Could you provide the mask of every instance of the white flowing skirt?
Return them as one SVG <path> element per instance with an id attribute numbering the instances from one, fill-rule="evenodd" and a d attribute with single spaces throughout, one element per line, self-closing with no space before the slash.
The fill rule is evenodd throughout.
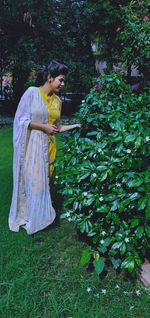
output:
<path id="1" fill-rule="evenodd" d="M 49 186 L 48 167 L 47 146 L 47 136 L 43 132 L 36 130 L 32 130 L 26 147 L 24 159 L 20 167 L 20 172 L 18 178 L 18 188 L 12 201 L 9 219 L 9 226 L 11 230 L 15 231 L 19 231 L 19 226 L 22 225 L 26 230 L 28 234 L 32 234 L 38 231 L 43 229 L 49 225 L 54 221 L 56 214 L 54 209 L 52 205 Z"/>

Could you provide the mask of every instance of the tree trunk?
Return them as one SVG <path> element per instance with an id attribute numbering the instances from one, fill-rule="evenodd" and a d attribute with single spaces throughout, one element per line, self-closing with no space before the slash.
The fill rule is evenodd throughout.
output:
<path id="1" fill-rule="evenodd" d="M 30 70 L 27 68 L 26 70 L 23 65 L 23 67 L 16 65 L 13 70 L 13 95 L 14 105 L 15 109 L 13 110 L 16 110 L 18 103 L 24 91 L 24 87 L 30 73 Z"/>

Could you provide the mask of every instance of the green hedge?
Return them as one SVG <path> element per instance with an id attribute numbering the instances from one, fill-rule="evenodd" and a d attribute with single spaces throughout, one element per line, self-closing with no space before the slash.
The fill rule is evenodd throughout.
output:
<path id="1" fill-rule="evenodd" d="M 82 103 L 78 116 L 82 125 L 82 131 L 70 134 L 65 143 L 65 155 L 62 165 L 60 184 L 60 191 L 63 193 L 66 213 L 62 216 L 75 223 L 78 230 L 88 239 L 89 247 L 83 251 L 81 262 L 84 266 L 92 261 L 97 273 L 101 273 L 105 267 L 105 263 L 111 262 L 114 268 L 126 270 L 134 276 L 137 271 L 138 267 L 140 267 L 145 257 L 149 246 L 150 232 L 150 205 L 149 192 L 150 170 L 148 165 L 149 159 L 148 155 L 150 151 L 148 147 L 150 138 L 149 122 L 150 112 L 148 108 L 148 98 L 147 93 L 138 94 L 132 93 L 130 86 L 118 74 L 110 74 L 100 78 Z"/>

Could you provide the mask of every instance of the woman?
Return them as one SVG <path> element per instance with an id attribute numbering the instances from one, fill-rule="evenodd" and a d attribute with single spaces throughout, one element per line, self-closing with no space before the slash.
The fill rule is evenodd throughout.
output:
<path id="1" fill-rule="evenodd" d="M 52 164 L 55 159 L 56 153 L 55 133 L 65 131 L 76 128 L 80 128 L 79 124 L 63 126 L 57 124 L 60 117 L 61 107 L 61 103 L 59 97 L 56 95 L 64 85 L 65 77 L 67 74 L 68 70 L 67 66 L 56 61 L 51 61 L 45 69 L 43 73 L 43 85 L 39 87 L 31 87 L 27 89 L 20 100 L 14 120 L 13 142 L 14 148 L 13 173 L 13 191 L 12 200 L 9 217 L 9 229 L 18 233 L 20 226 L 23 226 L 29 235 L 43 229 L 49 225 L 54 221 L 56 214 L 52 204 L 49 189 L 49 169 L 52 175 L 53 168 Z"/>

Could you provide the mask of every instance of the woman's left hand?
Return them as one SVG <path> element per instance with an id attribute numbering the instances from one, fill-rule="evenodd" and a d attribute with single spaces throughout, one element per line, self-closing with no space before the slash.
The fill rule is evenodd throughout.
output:
<path id="1" fill-rule="evenodd" d="M 71 130 L 77 128 L 81 129 L 81 124 L 74 124 L 72 125 L 57 125 L 57 128 L 59 132 L 63 132 Z"/>
<path id="2" fill-rule="evenodd" d="M 76 128 L 82 129 L 81 128 L 81 124 L 76 124 Z"/>

